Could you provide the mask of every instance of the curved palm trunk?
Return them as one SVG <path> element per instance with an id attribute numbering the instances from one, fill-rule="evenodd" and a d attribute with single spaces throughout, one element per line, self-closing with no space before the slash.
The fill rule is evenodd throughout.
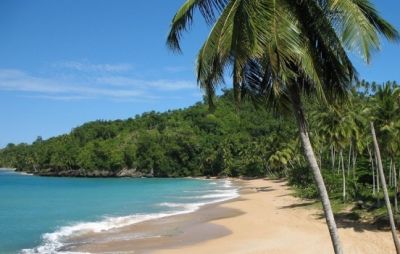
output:
<path id="1" fill-rule="evenodd" d="M 382 186 L 383 191 L 388 214 L 390 223 L 393 240 L 395 245 L 396 251 L 397 254 L 400 254 L 400 243 L 398 238 L 397 235 L 395 223 L 392 210 L 388 192 L 386 184 L 385 176 L 384 175 L 382 162 L 380 152 L 379 146 L 377 140 L 373 122 L 370 122 L 371 131 L 375 148 L 378 164 L 378 169 Z"/>
<path id="2" fill-rule="evenodd" d="M 314 153 L 310 140 L 309 136 L 307 123 L 304 112 L 303 106 L 301 100 L 300 94 L 297 88 L 293 88 L 290 95 L 292 103 L 293 111 L 298 125 L 300 137 L 305 156 L 308 162 L 313 174 L 314 179 L 318 189 L 322 204 L 325 216 L 334 250 L 336 254 L 342 254 L 343 252 L 342 245 L 339 236 L 327 191 L 324 182 L 323 178 Z"/>
<path id="3" fill-rule="evenodd" d="M 375 171 L 374 162 L 372 156 L 371 150 L 370 149 L 368 144 L 367 148 L 369 156 L 370 164 L 371 164 L 372 174 L 373 190 L 373 194 L 375 197 L 376 192 L 375 175 Z"/>
<path id="4" fill-rule="evenodd" d="M 342 185 L 343 189 L 342 193 L 343 201 L 344 203 L 346 200 L 346 177 L 344 164 L 344 160 L 342 150 L 340 152 L 341 163 L 342 165 L 342 183 L 343 181 Z"/>
<path id="5" fill-rule="evenodd" d="M 398 189 L 397 178 L 396 165 L 397 164 L 393 163 L 393 167 L 394 179 L 395 193 L 394 198 L 395 214 L 399 213 L 398 212 L 398 201 L 397 197 L 398 193 Z"/>

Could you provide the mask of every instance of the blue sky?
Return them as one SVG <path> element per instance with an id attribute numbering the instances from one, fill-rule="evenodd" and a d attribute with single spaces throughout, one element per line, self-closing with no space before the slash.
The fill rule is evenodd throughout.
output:
<path id="1" fill-rule="evenodd" d="M 202 99 L 202 95 L 195 83 L 194 72 L 195 55 L 207 33 L 207 27 L 201 22 L 196 23 L 191 33 L 187 34 L 183 42 L 184 55 L 175 55 L 166 49 L 165 40 L 171 18 L 184 0 L 151 0 L 143 1 L 121 0 L 37 0 L 33 1 L 19 0 L 1 0 L 0 8 L 0 148 L 9 143 L 32 142 L 39 134 L 45 138 L 65 133 L 85 122 L 100 119 L 123 119 L 152 110 L 161 111 L 189 106 Z M 372 64 L 368 66 L 355 57 L 355 63 L 363 79 L 379 81 L 394 80 L 400 81 L 399 61 L 400 57 L 400 45 L 391 45 L 384 40 L 381 53 L 375 54 Z M 397 13 L 400 8 L 400 2 L 391 0 L 375 1 L 382 15 L 400 29 L 400 18 Z"/>

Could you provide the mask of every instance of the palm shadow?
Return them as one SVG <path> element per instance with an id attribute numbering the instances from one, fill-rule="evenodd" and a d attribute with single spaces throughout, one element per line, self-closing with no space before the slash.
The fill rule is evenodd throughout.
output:
<path id="1" fill-rule="evenodd" d="M 315 204 L 316 203 L 318 202 L 316 201 L 311 201 L 309 202 L 303 202 L 289 205 L 278 207 L 281 209 L 289 209 L 296 208 L 305 207 L 309 207 Z"/>
<path id="2" fill-rule="evenodd" d="M 258 192 L 266 192 L 272 191 L 276 190 L 268 186 L 263 186 L 265 187 L 257 187 L 254 189 Z"/>
<path id="3" fill-rule="evenodd" d="M 355 208 L 350 211 L 346 212 L 340 212 L 334 213 L 335 220 L 338 228 L 351 229 L 357 232 L 372 231 L 386 231 L 390 230 L 389 226 L 389 222 L 386 216 L 380 216 L 372 220 L 363 220 L 357 212 Z M 324 213 L 319 213 L 317 216 L 318 219 L 325 219 Z"/>

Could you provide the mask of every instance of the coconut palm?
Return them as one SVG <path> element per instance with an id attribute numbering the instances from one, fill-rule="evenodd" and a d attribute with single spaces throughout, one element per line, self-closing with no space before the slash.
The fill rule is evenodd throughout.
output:
<path id="1" fill-rule="evenodd" d="M 310 116 L 315 123 L 319 136 L 323 136 L 327 143 L 329 143 L 334 151 L 339 151 L 338 166 L 338 173 L 341 169 L 342 173 L 343 186 L 343 201 L 347 200 L 346 199 L 346 178 L 343 154 L 344 150 L 349 146 L 348 176 L 350 171 L 350 165 L 351 155 L 354 140 L 358 140 L 358 135 L 359 131 L 355 121 L 355 117 L 350 110 L 342 109 L 342 110 L 329 106 L 327 107 L 323 107 L 323 112 L 316 112 Z M 336 160 L 333 157 L 332 160 Z"/>
<path id="2" fill-rule="evenodd" d="M 292 112 L 297 122 L 301 141 L 305 156 L 311 168 L 321 199 L 335 253 L 343 252 L 325 185 L 310 141 L 307 121 L 302 101 L 304 96 L 330 103 L 346 97 L 350 86 L 356 76 L 356 72 L 345 50 L 359 51 L 364 58 L 369 63 L 372 51 L 379 49 L 380 44 L 379 33 L 391 40 L 399 40 L 399 34 L 389 23 L 380 17 L 372 4 L 366 0 L 303 0 L 299 1 L 279 0 L 187 0 L 173 18 L 167 42 L 171 49 L 179 52 L 182 33 L 190 27 L 193 21 L 195 10 L 199 10 L 207 23 L 212 25 L 211 32 L 200 50 L 197 60 L 197 77 L 199 85 L 205 90 L 211 109 L 216 87 L 224 82 L 225 70 L 232 70 L 232 75 L 235 98 L 238 103 L 243 95 L 250 95 L 255 101 L 271 108 L 278 112 Z"/>
<path id="3" fill-rule="evenodd" d="M 385 147 L 386 153 L 390 159 L 389 176 L 389 185 L 393 187 L 394 186 L 395 191 L 394 200 L 394 204 L 395 208 L 394 209 L 397 214 L 398 210 L 398 202 L 397 198 L 398 188 L 397 184 L 396 163 L 396 156 L 398 156 L 400 149 L 400 144 L 398 138 L 400 134 L 400 121 L 397 119 L 393 119 L 390 123 L 382 127 L 381 126 L 381 131 L 388 137 L 388 141 Z"/>
<path id="4" fill-rule="evenodd" d="M 400 244 L 397 237 L 397 232 L 396 228 L 393 214 L 390 202 L 388 191 L 387 189 L 385 176 L 384 174 L 382 162 L 380 150 L 375 131 L 374 124 L 373 122 L 370 122 L 371 132 L 373 139 L 374 146 L 377 159 L 377 165 L 380 178 L 384 195 L 384 197 L 388 213 L 389 220 L 392 234 L 394 241 L 397 253 L 400 253 Z"/>

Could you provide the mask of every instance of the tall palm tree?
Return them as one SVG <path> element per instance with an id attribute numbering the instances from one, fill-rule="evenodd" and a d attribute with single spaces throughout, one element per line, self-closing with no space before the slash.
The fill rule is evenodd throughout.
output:
<path id="1" fill-rule="evenodd" d="M 341 168 L 342 172 L 343 188 L 343 201 L 346 201 L 346 178 L 344 165 L 343 152 L 346 147 L 349 147 L 349 154 L 352 148 L 353 140 L 357 139 L 359 131 L 356 125 L 355 118 L 351 111 L 347 109 L 343 108 L 339 109 L 329 106 L 327 107 L 322 107 L 322 112 L 318 111 L 311 115 L 312 118 L 318 130 L 319 136 L 323 136 L 325 139 L 334 149 L 339 151 L 338 166 L 338 172 Z M 349 157 L 348 170 L 348 175 L 350 171 L 350 161 L 351 157 Z M 347 105 L 348 107 L 351 105 Z"/>
<path id="2" fill-rule="evenodd" d="M 371 121 L 370 123 L 371 131 L 377 159 L 377 163 L 378 171 L 379 173 L 385 200 L 386 205 L 389 219 L 392 235 L 394 242 L 396 250 L 396 253 L 400 253 L 400 243 L 397 237 L 397 232 L 394 219 L 388 192 L 384 173 L 383 168 L 380 150 L 376 135 L 375 129 L 374 127 L 374 123 Z"/>
<path id="3" fill-rule="evenodd" d="M 398 149 L 398 143 L 397 139 L 399 131 L 399 123 L 398 125 L 400 110 L 398 97 L 400 99 L 400 89 L 394 84 L 387 83 L 385 85 L 378 87 L 372 102 L 374 111 L 375 119 L 371 120 L 371 132 L 373 139 L 377 160 L 377 167 L 379 171 L 380 179 L 383 191 L 388 214 L 390 224 L 393 237 L 398 234 L 397 233 L 396 227 L 392 210 L 383 169 L 382 160 L 380 151 L 374 126 L 374 122 L 381 128 L 379 128 L 379 135 L 385 145 L 383 150 L 385 153 L 391 160 L 389 171 L 390 176 L 389 179 L 389 184 L 391 186 L 393 159 Z M 397 211 L 397 181 L 395 181 L 395 195 L 394 199 L 395 203 L 395 211 Z M 400 242 L 395 242 L 397 252 L 400 253 Z"/>
<path id="4" fill-rule="evenodd" d="M 310 141 L 307 121 L 302 100 L 304 96 L 330 103 L 345 98 L 352 83 L 356 77 L 356 72 L 345 50 L 359 51 L 366 61 L 370 61 L 372 51 L 379 49 L 380 44 L 379 33 L 391 40 L 399 40 L 399 34 L 388 22 L 381 18 L 369 0 L 302 0 L 298 1 L 282 0 L 187 0 L 178 11 L 172 21 L 167 43 L 172 50 L 181 52 L 180 41 L 183 32 L 191 27 L 196 9 L 200 11 L 206 22 L 212 26 L 211 31 L 200 51 L 197 60 L 197 77 L 199 85 L 205 90 L 211 109 L 213 105 L 213 99 L 217 85 L 223 83 L 225 70 L 232 70 L 234 94 L 238 105 L 242 96 L 250 95 L 259 103 L 264 103 L 279 112 L 292 112 L 297 122 L 303 149 L 313 174 L 321 199 L 335 253 L 343 252 L 325 185 Z"/>

